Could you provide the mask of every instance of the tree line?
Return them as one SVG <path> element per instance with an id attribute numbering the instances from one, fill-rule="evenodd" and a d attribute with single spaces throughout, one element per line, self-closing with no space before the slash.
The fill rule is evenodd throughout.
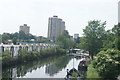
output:
<path id="1" fill-rule="evenodd" d="M 80 37 L 80 43 L 76 46 L 79 48 L 83 49 L 87 51 L 89 51 L 89 52 L 91 59 L 91 63 L 96 70 L 99 74 L 101 77 L 106 79 L 107 78 L 112 78 L 112 80 L 114 80 L 114 78 L 117 78 L 120 73 L 119 70 L 120 72 L 120 66 L 119 68 L 120 64 L 120 23 L 119 23 L 113 27 L 113 28 L 109 30 L 105 30 L 106 25 L 106 21 L 104 22 L 99 21 L 101 20 L 92 20 L 94 21 L 89 21 L 87 26 L 83 30 L 84 33 L 82 37 Z"/>
<path id="2" fill-rule="evenodd" d="M 20 32 L 10 33 L 5 33 L 1 34 L 1 39 L 2 43 L 6 44 L 8 40 L 12 40 L 12 41 L 15 45 L 17 41 L 28 41 L 32 39 L 35 39 L 35 36 L 29 33 L 30 34 L 26 34 L 22 31 L 18 31 Z"/>
<path id="3" fill-rule="evenodd" d="M 87 51 L 89 51 L 90 54 L 93 60 L 93 56 L 95 55 L 102 50 L 112 49 L 116 49 L 120 50 L 120 39 L 119 37 L 120 31 L 118 31 L 119 27 L 118 25 L 114 25 L 114 26 L 113 28 L 109 30 L 105 30 L 106 25 L 106 21 L 104 22 L 102 22 L 98 20 L 92 20 L 94 21 L 89 21 L 88 24 L 85 29 L 83 29 L 84 34 L 82 35 L 84 36 L 80 37 L 80 44 L 79 44 L 76 46 Z"/>

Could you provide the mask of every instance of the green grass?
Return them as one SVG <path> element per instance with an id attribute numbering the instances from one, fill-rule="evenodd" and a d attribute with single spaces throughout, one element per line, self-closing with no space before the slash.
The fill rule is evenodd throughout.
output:
<path id="1" fill-rule="evenodd" d="M 88 65 L 87 78 L 101 78 L 96 70 L 93 68 L 92 64 L 90 64 Z"/>
<path id="2" fill-rule="evenodd" d="M 77 77 L 79 75 L 75 72 L 73 72 L 72 75 L 73 77 Z"/>

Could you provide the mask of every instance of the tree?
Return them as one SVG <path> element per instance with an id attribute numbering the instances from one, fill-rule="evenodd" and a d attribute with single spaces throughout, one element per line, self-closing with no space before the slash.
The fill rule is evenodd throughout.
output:
<path id="1" fill-rule="evenodd" d="M 6 43 L 6 40 L 10 39 L 10 37 L 9 33 L 3 33 L 2 36 L 2 42 L 5 43 Z"/>
<path id="2" fill-rule="evenodd" d="M 19 31 L 19 39 L 23 41 L 29 41 L 31 39 L 35 39 L 35 36 L 31 34 L 26 34 L 22 31 Z"/>
<path id="3" fill-rule="evenodd" d="M 69 49 L 69 48 L 73 47 L 74 43 L 70 38 L 70 36 L 68 32 L 68 31 L 65 30 L 62 35 L 59 36 L 56 42 L 59 46 L 65 49 Z"/>
<path id="4" fill-rule="evenodd" d="M 13 44 L 16 44 L 17 42 L 17 38 L 15 36 L 12 40 Z"/>
<path id="5" fill-rule="evenodd" d="M 115 37 L 116 37 L 115 41 L 116 47 L 119 51 L 120 49 L 120 23 L 117 24 L 119 25 L 115 25 L 112 29 L 112 31 Z"/>
<path id="6" fill-rule="evenodd" d="M 92 59 L 93 59 L 93 55 L 99 52 L 99 51 L 102 47 L 103 43 L 102 40 L 104 39 L 105 29 L 106 22 L 101 23 L 101 21 L 95 20 L 91 21 L 88 22 L 88 27 L 87 25 L 85 29 L 83 29 L 84 35 L 81 42 L 80 41 L 80 46 L 84 48 L 85 50 L 89 51 L 89 55 L 90 54 Z"/>
<path id="7" fill-rule="evenodd" d="M 113 30 L 108 30 L 105 32 L 105 36 L 103 42 L 103 46 L 102 50 L 105 50 L 115 48 L 115 34 L 111 31 Z"/>
<path id="8" fill-rule="evenodd" d="M 66 30 L 64 30 L 63 34 L 61 35 L 63 35 L 67 38 L 70 38 L 69 32 Z"/>
<path id="9" fill-rule="evenodd" d="M 23 31 L 19 31 L 19 39 L 21 40 L 25 40 L 26 39 L 26 35 Z"/>
<path id="10" fill-rule="evenodd" d="M 118 23 L 117 32 L 116 45 L 118 50 L 120 50 L 120 23 Z"/>

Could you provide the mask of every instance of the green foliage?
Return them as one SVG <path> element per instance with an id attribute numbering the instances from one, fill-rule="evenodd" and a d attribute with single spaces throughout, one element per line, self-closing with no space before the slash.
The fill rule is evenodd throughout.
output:
<path id="1" fill-rule="evenodd" d="M 62 35 L 59 36 L 56 42 L 61 48 L 68 49 L 74 46 L 74 42 L 70 39 L 69 33 L 66 31 L 64 31 Z"/>
<path id="2" fill-rule="evenodd" d="M 120 49 L 120 37 L 117 37 L 115 41 L 116 47 L 119 51 Z"/>
<path id="3" fill-rule="evenodd" d="M 14 33 L 9 34 L 11 33 L 3 33 L 2 36 L 2 41 L 3 43 L 7 43 L 7 40 L 10 40 L 8 39 L 12 40 L 13 43 L 16 44 L 18 38 L 22 41 L 26 41 L 31 39 L 35 39 L 35 36 L 31 34 L 26 34 L 22 31 L 19 31 L 19 34 L 18 32 Z"/>
<path id="4" fill-rule="evenodd" d="M 66 53 L 66 50 L 65 49 L 57 48 L 48 48 L 50 49 L 45 49 L 40 52 L 36 51 L 28 51 L 25 49 L 23 49 L 19 50 L 18 56 L 15 58 L 11 57 L 10 55 L 10 51 L 6 50 L 6 51 L 2 53 L 2 64 L 5 66 L 9 66 L 13 64 L 22 63 L 34 60 L 40 60 L 38 59 L 43 58 L 58 55 L 56 56 L 61 55 Z"/>
<path id="5" fill-rule="evenodd" d="M 11 56 L 10 57 L 10 52 L 11 51 L 7 50 L 6 51 L 2 53 L 2 61 L 3 65 L 9 64 L 9 62 L 11 62 L 13 60 Z"/>
<path id="6" fill-rule="evenodd" d="M 115 45 L 118 50 L 120 50 L 120 23 L 117 24 L 119 25 L 115 25 L 112 29 L 112 31 L 116 39 L 115 40 Z"/>
<path id="7" fill-rule="evenodd" d="M 19 61 L 24 62 L 36 59 L 39 59 L 40 55 L 40 53 L 36 51 L 30 52 L 32 51 L 28 51 L 25 49 L 21 50 L 20 49 L 18 56 Z"/>
<path id="8" fill-rule="evenodd" d="M 59 55 L 67 53 L 66 52 L 66 50 L 61 48 L 49 48 L 51 49 L 46 49 L 41 51 L 40 55 L 43 57 L 48 57 L 54 55 Z"/>
<path id="9" fill-rule="evenodd" d="M 22 30 L 21 32 L 20 30 L 18 35 L 20 40 L 25 41 L 25 40 L 36 39 L 34 38 L 36 37 L 31 34 L 25 34 Z"/>
<path id="10" fill-rule="evenodd" d="M 95 68 L 94 69 L 92 64 L 90 64 L 88 65 L 87 78 L 101 78 Z"/>
<path id="11" fill-rule="evenodd" d="M 13 44 L 16 44 L 17 42 L 17 38 L 15 36 L 12 40 Z"/>
<path id="12" fill-rule="evenodd" d="M 80 44 L 78 44 L 78 48 L 82 49 L 87 50 L 87 46 L 86 48 L 87 44 L 87 41 L 85 37 L 81 37 L 80 40 Z"/>
<path id="13" fill-rule="evenodd" d="M 120 72 L 120 66 L 119 68 L 120 64 L 120 51 L 119 50 L 109 49 L 107 51 L 103 51 L 99 52 L 100 53 L 96 55 L 98 56 L 94 59 L 93 65 L 95 69 L 96 67 L 96 69 L 99 73 L 101 77 L 102 76 L 104 78 L 115 78 L 120 74 L 119 70 Z"/>
<path id="14" fill-rule="evenodd" d="M 80 48 L 84 48 L 86 50 L 90 52 L 88 53 L 90 53 L 92 58 L 93 58 L 93 54 L 95 54 L 99 52 L 100 50 L 98 49 L 102 48 L 103 42 L 102 41 L 104 37 L 105 32 L 105 28 L 106 22 L 100 23 L 102 22 L 97 20 L 95 21 L 96 20 L 90 21 L 88 22 L 88 26 L 85 26 L 87 27 L 83 30 L 84 34 L 83 38 L 80 39 L 80 46 L 79 44 Z"/>
<path id="15" fill-rule="evenodd" d="M 105 36 L 103 42 L 103 46 L 102 50 L 105 50 L 115 48 L 115 37 L 116 39 L 114 32 L 110 31 L 112 30 L 108 30 L 105 32 Z"/>
<path id="16" fill-rule="evenodd" d="M 63 34 L 66 38 L 70 38 L 69 32 L 66 30 L 64 30 Z"/>
<path id="17" fill-rule="evenodd" d="M 6 43 L 6 40 L 10 39 L 10 36 L 9 35 L 11 34 L 7 33 L 3 33 L 2 36 L 2 42 L 5 43 Z"/>
<path id="18" fill-rule="evenodd" d="M 72 77 L 76 77 L 77 78 L 78 77 L 78 73 L 77 72 L 73 72 L 72 75 Z"/>

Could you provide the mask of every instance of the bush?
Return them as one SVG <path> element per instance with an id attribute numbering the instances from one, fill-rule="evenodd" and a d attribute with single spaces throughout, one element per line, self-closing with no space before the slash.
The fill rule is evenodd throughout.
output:
<path id="1" fill-rule="evenodd" d="M 5 65 L 9 65 L 12 60 L 13 60 L 11 56 L 10 57 L 10 52 L 11 51 L 7 50 L 6 51 L 2 53 L 2 64 Z"/>
<path id="2" fill-rule="evenodd" d="M 23 49 L 19 50 L 18 55 L 18 56 L 14 58 L 12 56 L 11 58 L 10 51 L 8 51 L 8 50 L 2 53 L 2 62 L 3 60 L 2 64 L 7 67 L 8 66 L 13 65 L 19 63 L 23 63 L 29 61 L 35 60 L 39 60 L 41 58 L 53 56 L 57 55 L 61 55 L 66 52 L 64 49 L 56 48 L 48 48 L 50 49 L 45 49 L 40 52 L 36 51 L 28 51 L 25 49 Z"/>
<path id="3" fill-rule="evenodd" d="M 119 50 L 109 49 L 106 51 L 102 51 L 98 53 L 96 58 L 94 59 L 93 64 L 94 68 L 96 68 L 96 69 L 100 75 L 101 76 L 104 78 L 115 78 L 120 74 L 119 70 L 120 72 L 120 51 Z"/>

